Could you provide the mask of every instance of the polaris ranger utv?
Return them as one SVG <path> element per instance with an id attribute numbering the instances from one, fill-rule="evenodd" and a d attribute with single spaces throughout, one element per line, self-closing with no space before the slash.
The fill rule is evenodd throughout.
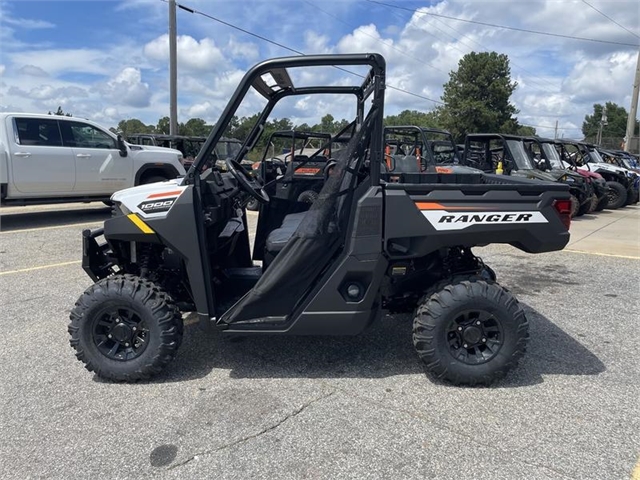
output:
<path id="1" fill-rule="evenodd" d="M 398 173 L 436 172 L 441 173 L 478 173 L 479 170 L 459 165 L 459 160 L 457 154 L 457 148 L 450 133 L 444 130 L 423 128 L 415 126 L 390 126 L 384 128 L 385 172 L 391 174 L 387 177 L 392 181 Z"/>
<path id="2" fill-rule="evenodd" d="M 562 162 L 554 144 L 554 140 L 536 137 L 526 137 L 524 141 L 525 149 L 532 159 L 537 168 L 552 175 L 557 180 L 569 185 L 573 204 L 579 207 L 573 216 L 578 216 L 595 211 L 599 206 L 603 209 L 608 201 L 606 183 L 599 174 L 593 174 L 581 173 L 571 169 L 570 165 Z"/>
<path id="3" fill-rule="evenodd" d="M 71 345 L 86 368 L 105 378 L 120 381 L 145 379 L 160 372 L 174 357 L 183 337 L 182 312 L 196 312 L 204 328 L 218 329 L 222 334 L 355 335 L 372 325 L 386 312 L 415 312 L 413 342 L 429 373 L 457 384 L 488 384 L 506 374 L 524 353 L 529 324 L 515 297 L 495 282 L 471 247 L 501 242 L 531 253 L 561 250 L 569 241 L 570 206 L 568 186 L 486 174 L 403 174 L 398 184 L 382 181 L 385 59 L 377 53 L 288 57 L 266 61 L 251 68 L 242 80 L 185 178 L 117 192 L 112 198 L 122 215 L 106 220 L 103 228 L 83 232 L 83 268 L 95 283 L 81 295 L 70 315 Z M 297 201 L 296 195 L 269 198 L 259 178 L 248 174 L 239 163 L 256 143 L 274 106 L 280 101 L 329 94 L 355 99 L 354 132 L 312 206 Z M 227 173 L 204 165 L 246 97 L 254 103 L 261 94 L 264 106 L 235 159 L 227 159 Z M 314 70 L 323 67 L 334 76 L 345 68 L 364 70 L 363 82 L 353 85 L 299 85 L 291 80 L 325 78 Z M 262 202 L 252 254 L 244 206 L 252 197 Z M 281 177 L 275 182 L 296 182 Z"/>
<path id="4" fill-rule="evenodd" d="M 293 195 L 288 189 L 296 188 L 297 201 L 311 204 L 316 200 L 331 167 L 336 161 L 331 161 L 332 136 L 328 133 L 289 130 L 273 132 L 268 140 L 263 154 L 260 161 L 253 164 L 252 168 L 264 183 L 266 192 L 271 196 L 284 196 L 288 198 Z M 261 203 L 253 198 L 247 205 L 247 209 L 257 211 Z M 280 176 L 290 180 L 279 182 L 274 181 Z"/>
<path id="5" fill-rule="evenodd" d="M 594 146 L 590 146 L 582 142 L 564 139 L 558 141 L 561 146 L 562 159 L 573 163 L 580 169 L 600 174 L 605 179 L 608 189 L 608 200 L 606 209 L 617 209 L 626 205 L 628 196 L 634 194 L 633 179 L 627 170 L 606 163 L 600 156 Z"/>
<path id="6" fill-rule="evenodd" d="M 531 138 L 513 135 L 487 133 L 485 134 L 468 134 L 465 140 L 465 149 L 462 163 L 467 166 L 480 169 L 486 172 L 499 172 L 508 175 L 532 179 L 545 182 L 555 182 L 567 184 L 570 188 L 571 210 L 572 217 L 584 214 L 590 205 L 592 191 L 582 179 L 577 176 L 542 171 L 535 166 L 533 158 L 528 152 L 524 141 Z"/>

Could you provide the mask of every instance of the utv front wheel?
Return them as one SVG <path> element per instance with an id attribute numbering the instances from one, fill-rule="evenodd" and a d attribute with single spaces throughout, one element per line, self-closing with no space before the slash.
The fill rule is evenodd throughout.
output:
<path id="1" fill-rule="evenodd" d="M 626 204 L 627 196 L 627 191 L 622 184 L 614 181 L 609 181 L 605 183 L 609 186 L 607 209 L 617 209 L 624 206 Z"/>
<path id="2" fill-rule="evenodd" d="M 183 327 L 182 318 L 179 311 L 167 294 L 151 282 L 132 275 L 119 275 L 101 280 L 87 289 L 77 302 L 70 315 L 71 322 L 69 328 L 71 346 L 75 349 L 77 358 L 83 362 L 89 371 L 93 371 L 102 378 L 119 381 L 135 381 L 149 378 L 158 373 L 173 359 L 182 340 Z"/>
<path id="3" fill-rule="evenodd" d="M 417 309 L 413 329 L 413 339 L 414 345 L 428 372 L 436 378 L 443 379 L 457 385 L 487 385 L 505 376 L 507 372 L 515 366 L 524 353 L 528 336 L 528 322 L 516 299 L 498 284 L 486 281 L 478 277 L 471 277 L 467 279 L 458 279 L 443 288 L 424 297 Z"/>

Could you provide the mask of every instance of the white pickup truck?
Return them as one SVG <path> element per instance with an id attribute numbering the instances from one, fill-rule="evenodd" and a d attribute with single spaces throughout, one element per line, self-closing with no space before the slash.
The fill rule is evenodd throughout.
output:
<path id="1" fill-rule="evenodd" d="M 185 171 L 180 161 L 181 153 L 177 150 L 153 146 L 130 145 L 119 136 L 91 121 L 70 117 L 21 113 L 0 113 L 0 181 L 1 203 L 7 205 L 20 205 L 48 203 L 107 201 L 114 192 L 131 186 L 162 181 L 184 175 Z"/>

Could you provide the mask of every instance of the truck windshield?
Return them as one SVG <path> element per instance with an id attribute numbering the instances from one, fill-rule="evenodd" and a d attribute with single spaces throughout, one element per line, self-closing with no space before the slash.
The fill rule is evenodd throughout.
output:
<path id="1" fill-rule="evenodd" d="M 548 143 L 543 143 L 542 146 L 543 150 L 551 165 L 553 169 L 565 169 L 566 167 L 560 158 L 559 154 L 554 146 Z"/>
<path id="2" fill-rule="evenodd" d="M 506 140 L 506 143 L 513 157 L 513 159 L 519 169 L 524 170 L 533 170 L 534 167 L 529 157 L 526 152 L 522 141 L 518 140 Z"/>

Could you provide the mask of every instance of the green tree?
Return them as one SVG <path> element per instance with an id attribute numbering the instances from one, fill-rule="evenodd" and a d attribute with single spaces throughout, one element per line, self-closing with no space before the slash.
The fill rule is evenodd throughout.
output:
<path id="1" fill-rule="evenodd" d="M 53 114 L 50 110 L 48 113 L 50 115 L 56 115 L 63 116 L 72 117 L 72 114 L 70 113 L 65 113 L 60 105 L 58 108 L 55 113 L 54 111 Z"/>
<path id="2" fill-rule="evenodd" d="M 181 125 L 180 134 L 190 136 L 195 136 L 206 137 L 210 132 L 213 126 L 207 124 L 205 120 L 200 118 L 191 118 L 185 123 Z"/>
<path id="3" fill-rule="evenodd" d="M 606 106 L 607 124 L 603 126 L 602 138 L 613 137 L 624 137 L 626 133 L 626 127 L 628 119 L 628 113 L 625 108 L 618 105 L 612 102 L 606 102 Z M 585 137 L 594 139 L 597 135 L 603 111 L 603 104 L 593 104 L 593 114 L 585 116 L 582 126 L 582 131 Z M 639 125 L 639 121 L 636 121 L 635 129 L 637 130 Z"/>
<path id="4" fill-rule="evenodd" d="M 146 125 L 140 120 L 135 118 L 131 118 L 133 119 L 121 120 L 117 126 L 117 130 L 125 137 L 133 134 L 140 133 L 152 133 L 155 131 L 155 127 L 152 125 Z"/>
<path id="5" fill-rule="evenodd" d="M 458 64 L 458 70 L 451 72 L 449 81 L 444 84 L 444 92 L 442 96 L 445 105 L 439 109 L 439 116 L 444 127 L 451 132 L 457 141 L 462 141 L 467 133 L 493 132 L 508 133 L 516 133 L 520 127 L 514 115 L 519 112 L 509 100 L 518 83 L 511 82 L 509 60 L 506 55 L 493 52 L 471 52 L 463 57 Z"/>
<path id="6" fill-rule="evenodd" d="M 168 116 L 166 116 L 159 119 L 157 124 L 155 133 L 162 134 L 169 134 L 170 132 L 170 120 Z"/>
<path id="7" fill-rule="evenodd" d="M 426 128 L 442 128 L 440 120 L 437 111 L 423 112 L 415 110 L 404 110 L 398 114 L 385 117 L 384 122 L 386 126 L 400 126 L 404 125 L 415 126 Z"/>

